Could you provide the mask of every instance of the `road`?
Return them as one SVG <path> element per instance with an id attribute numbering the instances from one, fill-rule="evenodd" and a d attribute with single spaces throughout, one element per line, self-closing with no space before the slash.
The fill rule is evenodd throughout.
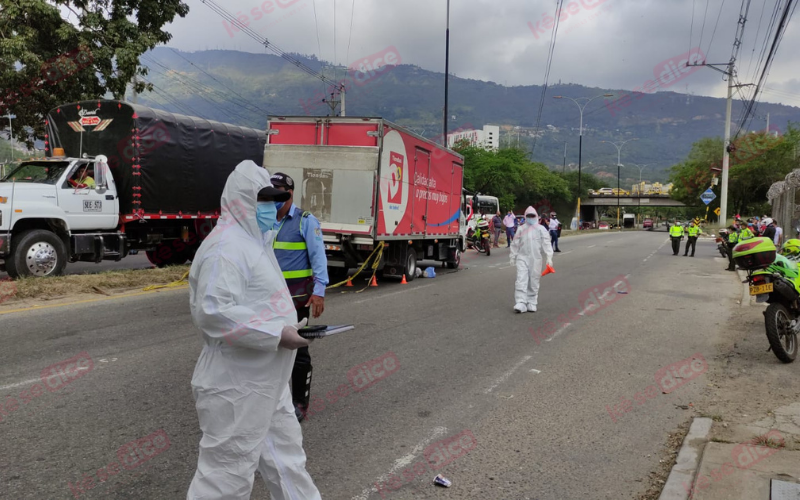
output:
<path id="1" fill-rule="evenodd" d="M 355 323 L 357 330 L 313 343 L 315 411 L 303 427 L 309 469 L 325 499 L 395 498 L 610 499 L 632 498 L 647 487 L 648 474 L 656 469 L 668 434 L 692 416 L 684 407 L 700 400 L 705 386 L 702 361 L 686 378 L 670 376 L 663 368 L 695 358 L 713 361 L 718 317 L 726 317 L 742 290 L 732 273 L 724 273 L 712 238 L 699 241 L 696 258 L 673 256 L 664 233 L 640 231 L 583 235 L 563 239 L 555 261 L 556 274 L 543 277 L 538 314 L 513 314 L 514 269 L 508 266 L 508 250 L 465 256 L 461 271 L 438 269 L 436 279 L 418 279 L 407 285 L 387 281 L 374 288 L 350 288 L 330 293 L 323 318 L 327 324 Z M 0 411 L 3 449 L 0 458 L 0 498 L 130 498 L 183 499 L 195 468 L 200 435 L 189 382 L 202 345 L 190 319 L 186 288 L 135 297 L 0 315 L 0 331 L 6 348 L 0 353 Z M 79 377 L 56 389 L 33 392 L 50 366 L 82 353 L 90 357 Z M 113 465 L 129 443 L 158 433 L 161 445 L 149 461 L 119 470 Z M 386 356 L 397 364 L 364 390 L 351 384 L 347 372 Z M 449 490 L 430 485 L 436 472 L 454 481 Z M 600 307 L 586 309 L 587 292 L 604 298 Z M 263 483 L 257 478 L 252 498 L 269 498 Z M 615 293 L 604 289 L 622 280 Z"/>

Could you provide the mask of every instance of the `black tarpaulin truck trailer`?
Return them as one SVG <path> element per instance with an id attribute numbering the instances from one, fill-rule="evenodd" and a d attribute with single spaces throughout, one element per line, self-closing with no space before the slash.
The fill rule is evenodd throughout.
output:
<path id="1" fill-rule="evenodd" d="M 133 251 L 145 250 L 151 262 L 159 266 L 184 263 L 191 258 L 202 240 L 214 226 L 220 214 L 220 198 L 228 176 L 240 161 L 251 160 L 261 165 L 267 135 L 262 131 L 176 114 L 114 100 L 93 100 L 60 106 L 49 113 L 46 122 L 46 158 L 23 162 L 0 182 L 0 258 L 11 276 L 61 274 L 67 262 L 119 260 Z M 92 172 L 97 186 L 79 182 L 86 172 Z"/>

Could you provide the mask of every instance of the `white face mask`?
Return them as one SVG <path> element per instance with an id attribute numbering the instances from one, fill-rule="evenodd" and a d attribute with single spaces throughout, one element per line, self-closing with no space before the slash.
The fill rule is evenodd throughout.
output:
<path id="1" fill-rule="evenodd" d="M 526 217 L 526 223 L 530 225 L 534 225 L 536 222 L 536 218 L 534 217 Z"/>

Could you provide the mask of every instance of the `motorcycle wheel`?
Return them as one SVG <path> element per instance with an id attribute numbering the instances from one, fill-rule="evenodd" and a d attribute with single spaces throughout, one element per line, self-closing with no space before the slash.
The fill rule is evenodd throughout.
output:
<path id="1" fill-rule="evenodd" d="M 786 307 L 778 303 L 774 303 L 769 305 L 765 313 L 765 324 L 767 337 L 773 352 L 778 359 L 784 363 L 790 363 L 794 361 L 797 354 L 798 347 L 796 334 L 791 330 L 790 325 L 792 319 L 790 314 Z"/>
<path id="2" fill-rule="evenodd" d="M 490 256 L 491 248 L 491 244 L 488 238 L 486 238 L 483 243 L 484 249 L 487 256 Z"/>

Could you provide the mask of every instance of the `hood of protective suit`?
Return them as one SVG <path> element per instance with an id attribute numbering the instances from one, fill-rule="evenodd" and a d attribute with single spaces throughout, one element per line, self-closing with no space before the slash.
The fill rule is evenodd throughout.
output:
<path id="1" fill-rule="evenodd" d="M 525 213 L 526 219 L 529 214 L 533 214 L 536 218 L 536 224 L 538 224 L 538 213 L 534 207 L 530 206 L 525 210 Z"/>
<path id="2" fill-rule="evenodd" d="M 219 225 L 227 227 L 234 224 L 239 225 L 251 236 L 260 241 L 264 238 L 257 222 L 256 216 L 257 196 L 261 189 L 272 186 L 269 173 L 266 169 L 260 167 L 250 160 L 245 160 L 238 164 L 234 171 L 229 176 L 223 191 L 221 199 L 221 214 Z"/>

